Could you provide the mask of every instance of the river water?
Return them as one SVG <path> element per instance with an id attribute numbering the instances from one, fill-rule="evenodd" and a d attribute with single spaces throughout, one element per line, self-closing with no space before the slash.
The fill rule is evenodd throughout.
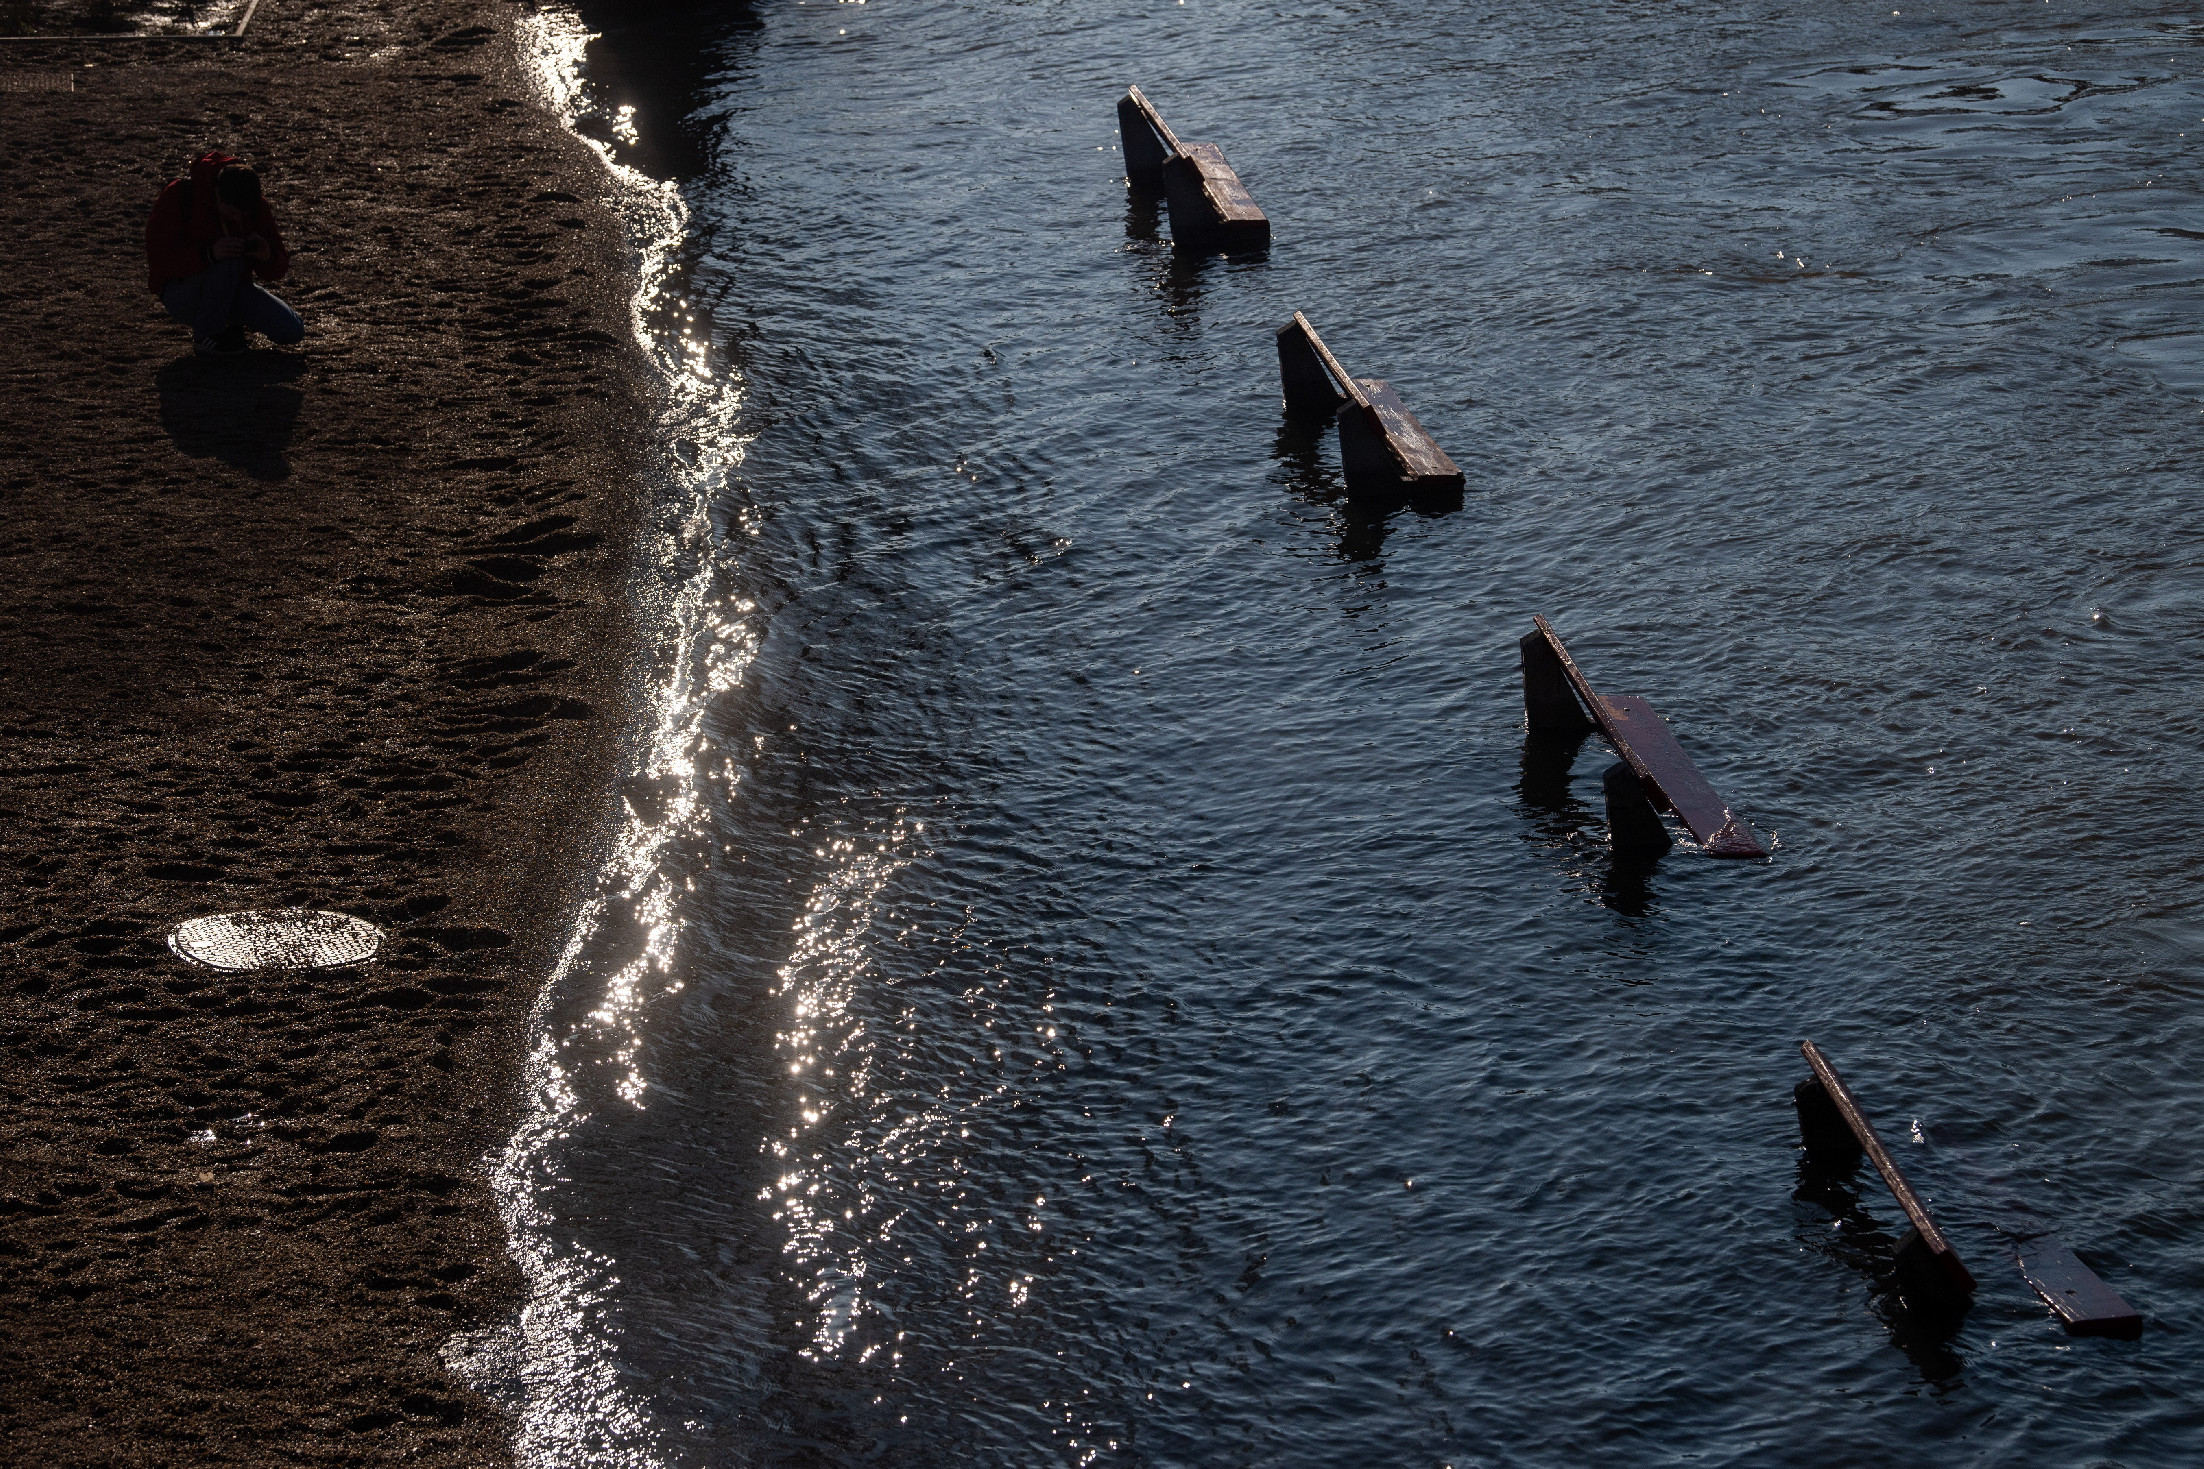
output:
<path id="1" fill-rule="evenodd" d="M 665 488 L 638 592 L 658 627 L 622 838 L 540 1012 L 530 1114 L 499 1175 L 533 1301 L 515 1326 L 452 1351 L 517 1410 L 529 1462 L 694 1465 L 2192 1465 L 2204 1457 L 2198 1111 L 2204 1105 L 2197 708 L 2182 692 L 2204 623 L 2200 16 L 2190 9 L 2037 3 L 1465 5 L 761 0 L 754 5 L 590 6 L 529 21 L 551 96 L 611 161 L 645 264 L 638 323 L 668 372 Z M 1608 852 L 1595 739 L 1567 759 L 1525 740 L 1514 647 L 1547 613 L 1600 688 L 1647 695 L 1774 855 L 1722 863 L 1683 844 L 1649 868 Z M 1356 371 L 1389 379 L 1468 475 L 1461 507 L 1364 511 L 1342 499 L 1335 442 L 1281 419 L 1271 332 L 1298 308 Z M 1790 1101 L 1805 1037 L 1831 1052 L 1983 1285 L 1948 1340 L 1909 1321 L 1887 1289 L 1900 1212 L 1869 1173 L 1835 1184 L 1802 1171 Z M 1219 142 L 1275 225 L 1267 255 L 1189 260 L 1123 182 L 1112 103 L 1137 81 L 1184 137 Z M 2137 1343 L 2067 1339 L 2017 1274 L 1996 1224 L 2015 1200 L 2044 1215 L 2148 1320 Z"/>

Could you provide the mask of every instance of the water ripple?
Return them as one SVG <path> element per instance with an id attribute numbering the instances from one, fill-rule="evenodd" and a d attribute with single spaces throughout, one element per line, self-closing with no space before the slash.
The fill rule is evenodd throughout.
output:
<path id="1" fill-rule="evenodd" d="M 454 1345 L 472 1374 L 516 1405 L 530 1463 L 1447 1464 L 2189 1463 L 2204 1435 L 2177 1344 L 2198 1307 L 2196 1167 L 2180 1135 L 2204 1067 L 2191 844 L 2199 721 L 2170 678 L 2197 637 L 2197 226 L 2190 147 L 2204 140 L 2193 18 L 2021 4 L 1744 12 L 1693 6 L 769 3 L 635 15 L 538 16 L 548 92 L 613 164 L 647 268 L 637 327 L 664 365 L 671 467 L 644 589 L 664 626 L 621 846 L 540 1015 L 532 1113 L 499 1172 L 532 1302 L 517 1329 Z M 1615 859 L 1595 782 L 1606 753 L 1525 744 L 1513 647 L 1535 610 L 1553 617 L 1602 688 L 1645 694 L 1775 851 L 1768 863 Z M 1985 1287 L 1955 1338 L 1924 1339 L 1892 1305 L 1888 1195 L 1800 1172 L 1788 1102 L 1801 1034 L 1840 1056 Z M 1335 445 L 1280 420 L 1270 331 L 1299 308 L 1356 369 L 1389 378 L 1469 473 L 1460 510 L 1373 510 L 1343 501 Z M 1110 102 L 1130 80 L 1233 159 L 1278 230 L 1267 256 L 1191 262 L 1122 184 Z M 2153 1324 L 2139 1344 L 2066 1341 L 2001 1257 L 1994 1201 L 2016 1192 L 2047 1214 Z"/>

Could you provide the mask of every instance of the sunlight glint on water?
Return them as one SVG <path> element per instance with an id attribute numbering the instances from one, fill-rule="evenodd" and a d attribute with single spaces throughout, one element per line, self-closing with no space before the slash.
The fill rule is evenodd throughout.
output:
<path id="1" fill-rule="evenodd" d="M 661 501 L 651 509 L 635 592 L 655 669 L 623 789 L 631 795 L 599 881 L 534 1014 L 525 1086 L 530 1103 L 493 1176 L 511 1245 L 528 1281 L 529 1298 L 513 1327 L 453 1340 L 445 1356 L 469 1383 L 504 1402 L 520 1421 L 515 1445 L 524 1462 L 654 1464 L 646 1422 L 619 1381 L 610 1343 L 596 1327 L 605 1301 L 618 1289 L 617 1262 L 571 1239 L 543 1202 L 545 1151 L 604 1106 L 647 1109 L 652 1098 L 641 1060 L 640 1018 L 650 1004 L 683 988 L 668 966 L 689 871 L 708 844 L 706 784 L 735 785 L 737 770 L 702 730 L 708 699 L 737 687 L 755 648 L 748 601 L 726 593 L 709 511 L 743 457 L 740 380 L 712 367 L 709 342 L 678 329 L 679 305 L 668 292 L 688 216 L 678 188 L 622 164 L 599 144 L 639 278 L 633 316 L 636 339 L 658 371 L 658 426 L 664 442 L 687 450 L 668 455 Z M 570 124 L 584 106 L 580 62 L 591 35 L 571 12 L 547 7 L 517 19 L 520 53 L 545 105 Z M 579 1018 L 559 1014 L 558 1000 L 581 995 L 589 1006 Z"/>

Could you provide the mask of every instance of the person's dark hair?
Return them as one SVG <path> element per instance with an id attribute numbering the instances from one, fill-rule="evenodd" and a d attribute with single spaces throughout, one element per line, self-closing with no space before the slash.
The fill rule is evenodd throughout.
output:
<path id="1" fill-rule="evenodd" d="M 229 207 L 250 213 L 258 208 L 262 198 L 261 184 L 258 176 L 251 168 L 240 165 L 224 167 L 216 177 L 215 190 L 218 200 Z"/>

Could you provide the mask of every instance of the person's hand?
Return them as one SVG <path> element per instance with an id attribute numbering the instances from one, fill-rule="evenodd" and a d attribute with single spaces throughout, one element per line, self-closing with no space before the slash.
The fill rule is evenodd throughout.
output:
<path id="1" fill-rule="evenodd" d="M 224 236 L 214 241 L 210 250 L 211 257 L 216 260 L 227 260 L 241 257 L 248 252 L 248 244 L 245 239 L 234 236 Z"/>
<path id="2" fill-rule="evenodd" d="M 272 249 L 264 238 L 254 234 L 244 240 L 245 251 L 254 261 L 267 262 L 272 258 Z"/>

